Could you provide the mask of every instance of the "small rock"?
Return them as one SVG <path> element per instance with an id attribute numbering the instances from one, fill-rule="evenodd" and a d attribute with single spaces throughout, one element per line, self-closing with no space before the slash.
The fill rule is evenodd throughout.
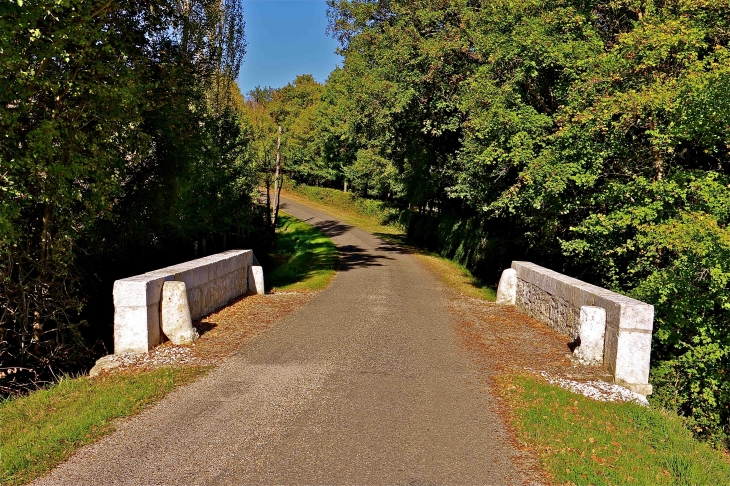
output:
<path id="1" fill-rule="evenodd" d="M 102 373 L 116 368 L 121 366 L 121 362 L 117 361 L 115 355 L 107 355 L 97 360 L 94 366 L 89 372 L 89 376 L 93 378 L 94 377 L 98 376 Z"/>

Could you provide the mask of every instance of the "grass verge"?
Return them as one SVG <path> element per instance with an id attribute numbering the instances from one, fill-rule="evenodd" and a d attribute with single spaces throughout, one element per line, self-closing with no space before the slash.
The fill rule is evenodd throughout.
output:
<path id="1" fill-rule="evenodd" d="M 120 372 L 91 379 L 87 377 L 65 378 L 48 388 L 34 392 L 26 396 L 0 401 L 0 485 L 25 484 L 49 472 L 53 467 L 67 459 L 79 448 L 93 442 L 114 430 L 114 420 L 134 415 L 163 397 L 174 388 L 192 381 L 209 368 L 188 366 L 144 371 Z M 277 268 L 267 274 L 267 283 L 278 290 L 317 290 L 326 286 L 334 275 L 338 260 L 338 254 L 334 243 L 317 229 L 283 213 L 280 221 L 277 251 L 272 257 Z"/>
<path id="2" fill-rule="evenodd" d="M 336 189 L 320 188 L 300 184 L 289 189 L 281 191 L 283 196 L 296 202 L 304 203 L 308 206 L 327 213 L 350 225 L 358 227 L 372 233 L 376 233 L 388 235 L 404 235 L 403 229 L 395 223 L 391 223 L 392 217 L 387 214 L 387 210 L 384 206 L 381 211 L 377 211 L 378 206 L 374 204 L 367 204 L 368 199 L 360 198 L 350 193 L 345 193 Z"/>
<path id="3" fill-rule="evenodd" d="M 332 240 L 316 228 L 301 221 L 289 215 L 280 213 L 276 251 L 271 256 L 273 263 L 273 269 L 269 271 L 266 279 L 267 283 L 272 289 L 282 291 L 310 291 L 322 289 L 327 286 L 333 277 L 338 264 L 339 258 L 337 250 Z"/>
<path id="4" fill-rule="evenodd" d="M 179 368 L 164 368 L 149 372 L 103 375 L 95 380 L 85 377 L 64 379 L 52 386 L 23 397 L 7 399 L 0 403 L 0 484 L 7 485 L 24 484 L 50 471 L 53 467 L 66 459 L 80 447 L 90 443 L 114 430 L 114 419 L 125 417 L 138 413 L 146 406 L 160 399 L 176 386 L 190 382 L 206 371 L 205 367 L 183 367 Z"/>
<path id="5" fill-rule="evenodd" d="M 545 468 L 555 482 L 561 484 L 713 485 L 730 484 L 730 466 L 722 453 L 695 439 L 678 416 L 630 403 L 613 403 L 599 402 L 548 384 L 535 376 L 519 376 L 501 377 L 499 385 L 511 409 L 511 422 L 521 440 L 538 453 Z"/>
<path id="6" fill-rule="evenodd" d="M 317 188 L 303 185 L 299 185 L 282 193 L 286 198 L 299 202 L 332 215 L 346 223 L 363 229 L 389 242 L 406 248 L 437 273 L 446 285 L 463 294 L 473 298 L 491 301 L 496 300 L 496 291 L 474 276 L 462 265 L 420 247 L 407 239 L 402 228 L 391 222 L 394 218 L 388 213 L 377 213 L 375 202 L 333 189 Z"/>

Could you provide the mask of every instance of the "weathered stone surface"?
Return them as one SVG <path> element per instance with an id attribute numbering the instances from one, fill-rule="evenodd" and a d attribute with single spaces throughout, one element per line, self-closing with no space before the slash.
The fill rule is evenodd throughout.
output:
<path id="1" fill-rule="evenodd" d="M 574 356 L 584 363 L 590 365 L 599 365 L 603 363 L 606 320 L 606 313 L 604 309 L 599 307 L 585 306 L 580 308 L 580 327 L 579 331 L 580 345 L 575 349 Z"/>
<path id="2" fill-rule="evenodd" d="M 548 324 L 557 331 L 568 336 L 572 339 L 579 333 L 580 325 L 580 310 L 565 300 L 542 290 L 537 286 L 518 278 L 515 305 L 520 311 L 540 321 Z"/>
<path id="3" fill-rule="evenodd" d="M 249 287 L 249 291 L 261 295 L 265 294 L 264 277 L 263 270 L 261 266 L 253 265 L 249 267 L 249 278 L 248 283 Z"/>
<path id="4" fill-rule="evenodd" d="M 517 288 L 517 283 L 516 270 L 509 268 L 504 270 L 501 276 L 497 291 L 496 302 L 498 304 L 514 305 L 515 304 Z"/>
<path id="5" fill-rule="evenodd" d="M 648 389 L 650 394 L 651 388 L 648 383 L 650 368 L 651 334 L 644 332 L 632 332 L 620 329 L 614 369 L 614 374 L 617 382 L 638 393 L 642 393 L 640 389 Z"/>
<path id="6" fill-rule="evenodd" d="M 160 342 L 159 307 L 159 301 L 147 306 L 115 306 L 114 315 L 114 354 L 135 353 L 145 353 Z"/>
<path id="7" fill-rule="evenodd" d="M 617 382 L 638 393 L 650 392 L 652 388 L 648 385 L 650 354 L 654 312 L 653 306 L 645 303 L 578 280 L 528 262 L 513 261 L 511 266 L 516 272 L 517 280 L 516 307 L 529 315 L 572 337 L 580 332 L 580 308 L 586 306 L 599 307 L 605 310 L 606 320 L 603 360 L 606 367 L 614 376 Z"/>
<path id="8" fill-rule="evenodd" d="M 168 337 L 172 343 L 177 345 L 190 344 L 199 337 L 198 333 L 193 326 L 186 293 L 186 286 L 184 282 L 172 281 L 168 281 L 163 284 L 161 307 L 161 328 L 164 335 Z"/>
<path id="9" fill-rule="evenodd" d="M 160 319 L 160 303 L 163 284 L 167 281 L 184 282 L 187 290 L 188 306 L 192 320 L 206 315 L 224 305 L 229 301 L 247 292 L 249 288 L 249 270 L 254 260 L 253 252 L 249 250 L 231 250 L 217 254 L 139 275 L 116 281 L 114 287 L 115 322 L 114 341 L 115 354 L 128 353 L 144 353 L 161 342 Z M 263 289 L 263 272 L 260 277 Z"/>
<path id="10" fill-rule="evenodd" d="M 105 371 L 113 369 L 121 366 L 121 362 L 114 359 L 114 355 L 107 355 L 97 360 L 94 366 L 89 372 L 89 376 L 93 378 L 94 377 L 98 376 Z"/>

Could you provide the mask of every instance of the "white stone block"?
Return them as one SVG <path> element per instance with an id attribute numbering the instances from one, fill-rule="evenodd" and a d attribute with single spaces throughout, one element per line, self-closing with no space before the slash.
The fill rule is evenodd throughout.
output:
<path id="1" fill-rule="evenodd" d="M 114 325 L 115 353 L 133 352 L 138 353 L 146 352 L 160 342 L 161 330 L 160 313 L 163 284 L 167 281 L 183 282 L 187 290 L 186 295 L 190 318 L 198 318 L 224 305 L 232 299 L 246 292 L 250 281 L 254 291 L 259 290 L 250 267 L 254 259 L 253 252 L 249 250 L 230 250 L 228 251 L 116 281 L 114 287 L 115 320 Z M 259 270 L 260 289 L 263 293 L 263 273 Z M 252 277 L 248 278 L 250 272 Z"/>
<path id="2" fill-rule="evenodd" d="M 603 363 L 604 351 L 604 344 L 606 324 L 606 313 L 604 309 L 598 307 L 584 306 L 580 308 L 580 330 L 579 332 L 580 344 L 575 350 L 574 354 L 581 362 L 591 365 L 598 365 Z"/>
<path id="3" fill-rule="evenodd" d="M 627 298 L 627 303 L 621 306 L 620 324 L 620 328 L 625 329 L 639 329 L 651 332 L 653 330 L 654 306 Z"/>
<path id="4" fill-rule="evenodd" d="M 193 326 L 186 293 L 186 286 L 184 282 L 174 281 L 169 281 L 164 283 L 163 287 L 161 305 L 161 317 L 160 317 L 162 332 L 176 345 L 190 344 L 199 337 L 197 332 Z"/>
<path id="5" fill-rule="evenodd" d="M 496 304 L 503 304 L 514 305 L 516 300 L 517 284 L 516 270 L 509 268 L 504 270 L 501 276 L 497 291 Z"/>
<path id="6" fill-rule="evenodd" d="M 653 306 L 637 300 L 550 270 L 529 262 L 513 261 L 511 266 L 516 272 L 517 280 L 535 287 L 540 291 L 578 309 L 586 306 L 603 308 L 605 312 L 605 332 L 603 362 L 609 372 L 613 374 L 616 381 L 638 393 L 651 393 L 651 387 L 648 383 L 651 342 L 651 334 L 653 327 L 654 310 Z M 559 328 L 561 323 L 551 322 L 555 309 L 544 308 L 551 299 L 538 299 L 538 303 L 518 303 L 527 311 L 553 327 Z M 534 306 L 528 310 L 526 306 Z"/>
<path id="7" fill-rule="evenodd" d="M 147 273 L 142 275 L 115 281 L 113 288 L 114 306 L 134 306 L 154 304 L 160 300 L 162 285 L 167 278 L 164 276 L 147 276 Z"/>
<path id="8" fill-rule="evenodd" d="M 115 306 L 114 323 L 114 354 L 133 353 L 145 353 L 160 342 L 159 312 L 158 303 L 150 306 Z"/>
<path id="9" fill-rule="evenodd" d="M 615 366 L 615 378 L 618 383 L 637 384 L 647 384 L 648 382 L 650 368 L 651 334 L 646 332 L 631 332 L 621 330 L 618 335 Z"/>
<path id="10" fill-rule="evenodd" d="M 262 267 L 256 265 L 252 265 L 249 267 L 248 284 L 248 291 L 261 295 L 265 294 L 264 279 L 264 275 Z"/>
<path id="11" fill-rule="evenodd" d="M 182 266 L 174 273 L 174 280 L 185 282 L 187 288 L 193 288 L 204 285 L 209 281 L 209 269 L 207 265 L 203 265 L 201 266 L 187 266 L 188 268 Z"/>

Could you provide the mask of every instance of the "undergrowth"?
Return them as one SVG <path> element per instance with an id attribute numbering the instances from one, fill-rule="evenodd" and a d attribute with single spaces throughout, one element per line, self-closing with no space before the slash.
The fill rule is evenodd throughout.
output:
<path id="1" fill-rule="evenodd" d="M 299 200 L 309 206 L 332 215 L 349 224 L 365 230 L 384 240 L 404 248 L 413 253 L 439 275 L 443 282 L 450 287 L 470 297 L 492 301 L 496 299 L 495 289 L 475 276 L 464 266 L 427 249 L 412 240 L 406 238 L 405 229 L 397 221 L 396 209 L 383 202 L 362 198 L 350 193 L 345 193 L 335 189 L 314 187 L 301 184 L 288 187 L 290 188 L 282 194 L 295 201 Z"/>
<path id="2" fill-rule="evenodd" d="M 343 221 L 373 233 L 396 234 L 404 234 L 405 229 L 399 222 L 400 215 L 402 210 L 391 204 L 384 202 L 360 197 L 352 193 L 345 193 L 336 189 L 316 187 L 303 184 L 297 184 L 292 181 L 283 194 L 292 199 L 299 197 L 306 199 L 309 206 L 325 211 L 337 217 Z"/>

